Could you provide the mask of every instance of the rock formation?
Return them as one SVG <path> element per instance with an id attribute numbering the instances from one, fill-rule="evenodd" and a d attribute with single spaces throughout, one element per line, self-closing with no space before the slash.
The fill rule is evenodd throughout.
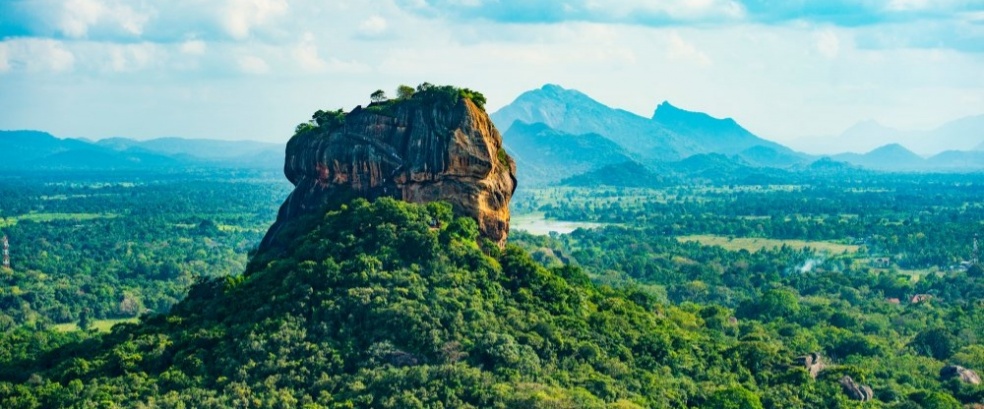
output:
<path id="1" fill-rule="evenodd" d="M 962 382 L 974 385 L 978 385 L 982 382 L 980 376 L 972 370 L 956 365 L 948 365 L 941 369 L 940 374 L 941 379 L 946 380 L 953 378 L 957 378 Z"/>
<path id="2" fill-rule="evenodd" d="M 846 375 L 839 380 L 839 382 L 845 394 L 847 394 L 851 399 L 864 402 L 869 401 L 874 398 L 873 392 L 870 386 L 857 384 L 851 377 Z"/>
<path id="3" fill-rule="evenodd" d="M 800 365 L 807 370 L 810 375 L 813 379 L 817 378 L 818 374 L 826 368 L 826 365 L 823 361 L 821 356 L 817 353 L 810 353 L 810 354 L 796 358 L 796 363 Z"/>
<path id="4" fill-rule="evenodd" d="M 321 211 L 327 205 L 343 203 L 357 197 L 372 199 L 385 196 L 416 203 L 443 201 L 451 203 L 456 214 L 474 218 L 478 223 L 480 234 L 501 246 L 505 243 L 509 227 L 508 203 L 516 187 L 516 164 L 503 148 L 501 136 L 484 110 L 465 94 L 452 87 L 431 87 L 399 100 L 375 102 L 366 108 L 356 107 L 351 113 L 318 111 L 311 124 L 302 124 L 287 145 L 284 172 L 295 188 L 280 209 L 277 220 L 264 237 L 260 249 L 276 247 L 279 241 L 277 237 L 284 226 L 305 213 Z"/>

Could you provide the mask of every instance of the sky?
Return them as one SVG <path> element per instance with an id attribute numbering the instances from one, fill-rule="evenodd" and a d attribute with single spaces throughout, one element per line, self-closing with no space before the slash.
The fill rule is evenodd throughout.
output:
<path id="1" fill-rule="evenodd" d="M 582 91 L 600 102 L 648 117 L 664 99 L 681 108 L 734 119 L 761 137 L 792 145 L 836 134 L 861 121 L 872 120 L 897 129 L 928 129 L 960 117 L 984 114 L 984 0 L 621 0 L 615 1 L 443 0 L 0 0 L 0 129 L 38 129 L 63 137 L 101 138 L 119 136 L 143 139 L 167 136 L 282 142 L 317 109 L 348 109 L 368 103 L 371 92 L 427 82 L 467 87 L 485 93 L 490 113 L 512 101 L 523 92 L 550 83 Z"/>

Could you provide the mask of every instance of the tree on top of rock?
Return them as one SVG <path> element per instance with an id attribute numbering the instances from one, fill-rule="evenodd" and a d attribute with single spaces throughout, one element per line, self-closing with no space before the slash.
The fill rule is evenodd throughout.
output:
<path id="1" fill-rule="evenodd" d="M 383 90 L 379 89 L 374 92 L 370 95 L 371 102 L 373 103 L 377 103 L 384 102 L 388 99 L 386 96 L 385 92 Z"/>

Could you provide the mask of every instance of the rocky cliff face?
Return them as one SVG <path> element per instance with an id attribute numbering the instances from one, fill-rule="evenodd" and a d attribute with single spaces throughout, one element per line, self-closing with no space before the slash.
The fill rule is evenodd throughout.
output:
<path id="1" fill-rule="evenodd" d="M 303 214 L 322 210 L 327 205 L 342 203 L 357 197 L 372 199 L 385 196 L 416 203 L 446 201 L 451 203 L 457 215 L 473 217 L 478 223 L 480 233 L 501 246 L 505 242 L 509 227 L 508 203 L 516 187 L 515 162 L 504 152 L 501 137 L 485 111 L 468 98 L 430 92 L 419 93 L 410 99 L 373 104 L 364 109 L 359 107 L 347 114 L 338 113 L 330 120 L 318 121 L 322 125 L 299 131 L 287 144 L 284 172 L 295 188 L 280 209 L 277 220 L 263 240 L 260 250 L 278 245 L 278 235 L 285 225 Z"/>

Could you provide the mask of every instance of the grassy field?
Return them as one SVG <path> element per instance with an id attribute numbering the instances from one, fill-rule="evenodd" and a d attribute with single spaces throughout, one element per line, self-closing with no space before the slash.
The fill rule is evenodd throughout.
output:
<path id="1" fill-rule="evenodd" d="M 98 320 L 93 321 L 92 327 L 99 332 L 109 332 L 113 325 L 120 323 L 133 323 L 137 322 L 137 318 L 131 318 L 127 319 L 120 319 Z M 53 326 L 53 329 L 57 331 L 64 332 L 78 331 L 79 329 L 77 323 L 66 323 L 64 324 L 57 324 Z"/>
<path id="2" fill-rule="evenodd" d="M 683 242 L 694 241 L 704 245 L 713 246 L 719 246 L 731 251 L 746 250 L 750 252 L 755 252 L 764 249 L 778 247 L 785 245 L 796 249 L 811 248 L 818 251 L 838 254 L 846 252 L 850 253 L 854 253 L 859 250 L 859 246 L 842 244 L 823 241 L 785 240 L 758 238 L 730 238 L 725 236 L 707 235 L 690 235 L 677 237 L 678 241 Z"/>

